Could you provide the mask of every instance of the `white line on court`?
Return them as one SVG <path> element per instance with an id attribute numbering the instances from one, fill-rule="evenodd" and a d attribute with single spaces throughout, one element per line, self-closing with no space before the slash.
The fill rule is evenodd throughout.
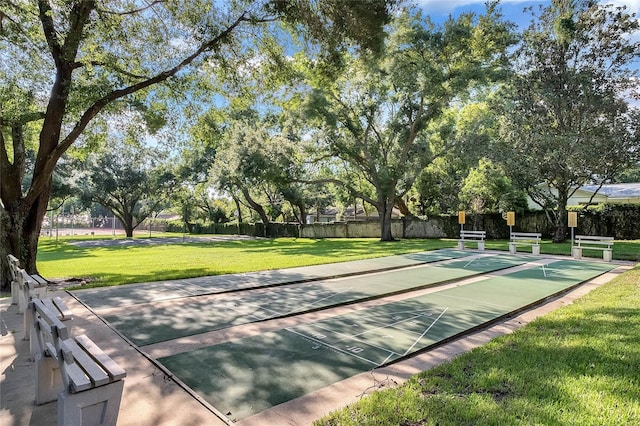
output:
<path id="1" fill-rule="evenodd" d="M 302 337 L 308 340 L 310 340 L 337 351 L 351 356 L 362 360 L 375 366 L 381 365 L 376 362 L 353 353 L 334 346 L 322 341 L 306 335 L 295 331 L 289 328 L 284 329 Z"/>
<path id="2" fill-rule="evenodd" d="M 288 311 L 287 314 L 295 312 L 307 307 L 312 306 L 316 304 L 325 300 L 327 300 L 334 297 L 346 292 L 350 291 L 353 287 L 349 287 L 339 292 L 334 292 L 331 294 L 323 298 L 318 299 L 312 302 L 305 304 L 301 306 L 296 309 Z"/>
<path id="3" fill-rule="evenodd" d="M 389 352 L 392 355 L 401 355 L 401 354 L 387 348 L 381 347 L 361 339 L 353 338 L 355 342 L 361 343 L 373 348 L 378 349 L 385 352 Z M 343 336 L 346 338 L 351 338 L 351 335 L 344 334 L 327 327 L 318 326 L 314 324 L 309 324 L 310 326 L 312 325 L 317 328 L 321 330 L 326 331 L 339 336 Z M 343 339 L 339 339 L 338 342 L 345 340 Z M 303 333 L 297 333 L 300 335 L 304 335 Z M 313 339 L 313 337 L 309 336 L 310 339 Z M 331 346 L 328 343 L 327 346 Z"/>
<path id="4" fill-rule="evenodd" d="M 425 309 L 424 308 L 420 309 L 416 309 L 400 311 L 395 311 L 387 313 L 381 314 L 362 315 L 358 312 L 352 316 L 354 316 L 357 314 L 357 320 L 363 319 L 367 320 L 368 319 L 372 319 L 376 320 L 382 316 L 386 316 L 406 314 L 420 314 L 424 313 Z"/>
<path id="5" fill-rule="evenodd" d="M 393 327 L 397 325 L 405 322 L 414 320 L 418 318 L 424 317 L 426 316 L 423 311 L 423 313 L 415 315 L 411 317 L 401 320 L 394 322 L 378 327 L 368 330 L 362 332 L 351 336 L 353 338 L 372 332 L 383 329 Z"/>
<path id="6" fill-rule="evenodd" d="M 456 296 L 453 296 L 445 294 L 440 294 L 437 296 L 466 301 L 471 301 L 477 303 L 478 303 L 476 299 L 469 298 Z M 502 305 L 500 304 L 483 301 L 482 304 L 486 305 L 500 308 L 504 309 L 505 308 L 511 309 L 514 307 L 507 305 Z"/>
<path id="7" fill-rule="evenodd" d="M 300 306 L 295 309 L 283 312 L 264 306 L 258 303 L 246 303 L 245 305 L 249 306 L 254 308 L 254 313 L 249 315 L 261 319 L 270 318 L 269 316 L 265 317 L 261 317 L 255 314 L 255 312 L 262 310 L 264 311 L 271 312 L 277 316 L 283 316 L 295 313 L 305 308 L 307 308 L 313 305 L 341 294 L 350 291 L 353 287 L 349 287 L 339 292 L 335 292 L 325 297 L 316 300 L 310 303 Z M 230 308 L 237 312 L 241 312 L 234 308 Z"/>
<path id="8" fill-rule="evenodd" d="M 420 336 L 418 339 L 416 339 L 409 349 L 408 348 L 404 355 L 407 355 L 415 346 L 426 334 L 436 323 L 444 314 L 449 308 L 447 306 L 442 312 L 432 323 Z"/>

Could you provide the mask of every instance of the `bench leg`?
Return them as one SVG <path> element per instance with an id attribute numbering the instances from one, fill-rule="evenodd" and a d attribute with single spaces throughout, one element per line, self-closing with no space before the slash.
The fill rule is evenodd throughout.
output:
<path id="1" fill-rule="evenodd" d="M 36 298 L 42 299 L 46 297 L 47 296 L 48 288 L 47 286 L 39 286 L 34 288 L 33 292 Z"/>
<path id="2" fill-rule="evenodd" d="M 483 241 L 478 241 L 478 250 L 482 250 L 481 251 L 485 250 L 485 242 Z"/>
<path id="3" fill-rule="evenodd" d="M 458 249 L 460 250 L 464 250 L 465 248 L 465 241 L 463 240 L 458 240 Z"/>
<path id="4" fill-rule="evenodd" d="M 17 281 L 11 281 L 11 304 L 15 305 L 19 303 L 20 295 L 20 287 Z"/>
<path id="5" fill-rule="evenodd" d="M 54 401 L 58 398 L 58 394 L 62 391 L 64 387 L 61 374 L 59 367 L 58 361 L 50 357 L 46 357 L 39 353 L 36 357 L 36 405 L 39 405 Z"/>
<path id="6" fill-rule="evenodd" d="M 611 262 L 612 260 L 612 250 L 603 250 L 603 260 L 607 262 Z"/>
<path id="7" fill-rule="evenodd" d="M 27 290 L 25 293 L 24 289 L 20 289 L 18 296 L 18 314 L 24 314 L 27 308 L 27 306 L 29 302 L 29 293 Z"/>
<path id="8" fill-rule="evenodd" d="M 29 340 L 33 330 L 33 314 L 31 310 L 32 309 L 27 308 L 24 313 L 23 316 L 23 340 Z"/>
<path id="9" fill-rule="evenodd" d="M 540 255 L 540 245 L 536 244 L 534 245 L 532 245 L 532 254 L 535 255 Z"/>
<path id="10" fill-rule="evenodd" d="M 77 393 L 61 392 L 58 397 L 57 408 L 58 426 L 79 425 L 103 425 L 105 426 L 116 425 L 119 412 L 124 384 L 124 380 L 118 380 L 118 381 L 102 386 Z"/>
<path id="11" fill-rule="evenodd" d="M 517 250 L 516 249 L 516 244 L 514 243 L 509 243 L 509 253 L 512 254 L 516 254 Z"/>
<path id="12" fill-rule="evenodd" d="M 572 257 L 575 259 L 581 259 L 582 257 L 582 248 L 580 247 L 572 247 Z"/>

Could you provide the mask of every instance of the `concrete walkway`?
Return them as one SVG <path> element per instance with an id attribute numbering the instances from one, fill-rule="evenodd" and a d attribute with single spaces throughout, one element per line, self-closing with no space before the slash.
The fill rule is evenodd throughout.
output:
<path id="1" fill-rule="evenodd" d="M 632 267 L 628 265 L 619 267 L 577 288 L 564 296 L 509 320 L 441 347 L 387 367 L 353 377 L 264 411 L 237 423 L 241 425 L 309 425 L 321 416 L 358 400 L 364 395 L 382 388 L 396 387 L 412 375 L 446 361 L 461 353 L 483 344 L 497 336 L 511 332 L 541 315 L 569 303 Z M 73 334 L 86 334 L 128 372 L 117 425 L 222 425 L 226 424 L 209 407 L 167 375 L 151 361 L 124 340 L 91 312 L 65 292 L 52 293 L 63 298 L 75 316 L 71 326 Z M 22 339 L 22 315 L 17 315 L 17 306 L 10 304 L 10 298 L 0 299 L 0 425 L 39 425 L 56 424 L 56 403 L 35 406 L 35 368 L 28 358 L 29 344 Z M 268 322 L 237 330 L 238 334 L 260 332 L 262 328 L 270 326 Z M 351 306 L 339 308 L 343 310 L 358 308 Z M 311 313 L 310 318 L 321 314 Z"/>
<path id="2" fill-rule="evenodd" d="M 98 318 L 65 292 L 48 294 L 62 297 L 74 314 L 71 326 L 72 334 L 85 334 L 93 340 L 127 372 L 124 391 L 117 425 L 145 426 L 168 425 L 222 425 L 226 424 L 175 382 L 168 377 L 150 361 L 128 344 Z M 0 340 L 0 398 L 1 402 L 0 415 L 0 425 L 56 425 L 56 402 L 35 406 L 35 364 L 29 360 L 29 342 L 22 339 L 23 330 L 22 315 L 17 314 L 17 305 L 10 305 L 10 297 L 0 300 L 0 309 L 2 333 Z"/>

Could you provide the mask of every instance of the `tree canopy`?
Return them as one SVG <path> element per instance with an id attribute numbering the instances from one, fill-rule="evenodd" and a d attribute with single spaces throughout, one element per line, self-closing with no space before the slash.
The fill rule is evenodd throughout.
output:
<path id="1" fill-rule="evenodd" d="M 380 56 L 361 55 L 347 58 L 347 72 L 333 81 L 309 78 L 315 85 L 306 100 L 305 111 L 318 119 L 318 125 L 322 131 L 318 136 L 320 155 L 329 154 L 343 161 L 347 168 L 374 187 L 374 197 L 360 191 L 349 181 L 331 180 L 347 187 L 351 193 L 375 206 L 381 220 L 381 241 L 392 240 L 390 219 L 393 205 L 409 191 L 421 171 L 436 158 L 446 152 L 448 142 L 432 138 L 433 130 L 429 128 L 440 118 L 447 107 L 469 91 L 498 77 L 503 69 L 506 49 L 513 40 L 510 26 L 503 22 L 495 4 L 488 6 L 486 15 L 463 14 L 456 19 L 451 18 L 439 27 L 420 15 L 404 14 L 396 20 Z"/>
<path id="2" fill-rule="evenodd" d="M 394 0 L 303 2 L 291 0 L 236 1 L 230 2 L 184 1 L 123 2 L 112 0 L 42 0 L 35 2 L 18 0 L 5 2 L 1 13 L 0 48 L 2 59 L 0 63 L 0 166 L 0 181 L 1 263 L 6 266 L 6 252 L 15 253 L 29 272 L 35 272 L 38 235 L 51 191 L 52 178 L 57 162 L 70 147 L 85 142 L 83 138 L 102 117 L 127 109 L 139 111 L 151 127 L 162 123 L 163 100 L 172 95 L 178 98 L 193 85 L 194 69 L 203 66 L 221 74 L 237 68 L 233 62 L 240 56 L 254 54 L 261 41 L 272 40 L 266 36 L 277 20 L 286 22 L 292 33 L 322 51 L 340 52 L 348 45 L 347 40 L 359 41 L 364 49 L 376 49 L 382 27 L 390 18 Z"/>
<path id="3" fill-rule="evenodd" d="M 640 29 L 640 23 L 622 9 L 582 0 L 553 0 L 525 32 L 512 60 L 514 71 L 512 83 L 498 99 L 494 109 L 502 112 L 502 132 L 497 152 L 503 154 L 502 160 L 510 176 L 529 193 L 530 197 L 555 216 L 556 231 L 554 241 L 563 241 L 566 237 L 567 200 L 580 186 L 590 183 L 604 183 L 613 179 L 637 160 L 640 150 L 640 109 L 629 107 L 628 98 L 640 98 L 638 67 L 640 55 L 640 41 L 633 41 L 632 34 Z"/>

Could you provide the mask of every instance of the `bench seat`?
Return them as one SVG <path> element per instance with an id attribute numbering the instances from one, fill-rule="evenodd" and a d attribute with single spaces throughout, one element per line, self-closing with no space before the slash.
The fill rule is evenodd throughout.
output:
<path id="1" fill-rule="evenodd" d="M 517 245 L 530 245 L 532 248 L 532 255 L 540 255 L 540 251 L 541 233 L 511 232 L 510 237 L 509 250 L 510 254 L 517 254 Z"/>
<path id="2" fill-rule="evenodd" d="M 601 250 L 603 253 L 603 260 L 610 262 L 612 261 L 612 250 L 614 242 L 614 237 L 577 235 L 574 240 L 575 244 L 572 248 L 572 256 L 577 259 L 582 258 L 582 250 Z"/>
<path id="3" fill-rule="evenodd" d="M 478 250 L 485 250 L 485 245 L 486 231 L 460 230 L 460 238 L 458 241 L 458 249 L 463 250 L 465 249 L 465 242 L 470 241 L 477 242 L 477 246 Z"/>

